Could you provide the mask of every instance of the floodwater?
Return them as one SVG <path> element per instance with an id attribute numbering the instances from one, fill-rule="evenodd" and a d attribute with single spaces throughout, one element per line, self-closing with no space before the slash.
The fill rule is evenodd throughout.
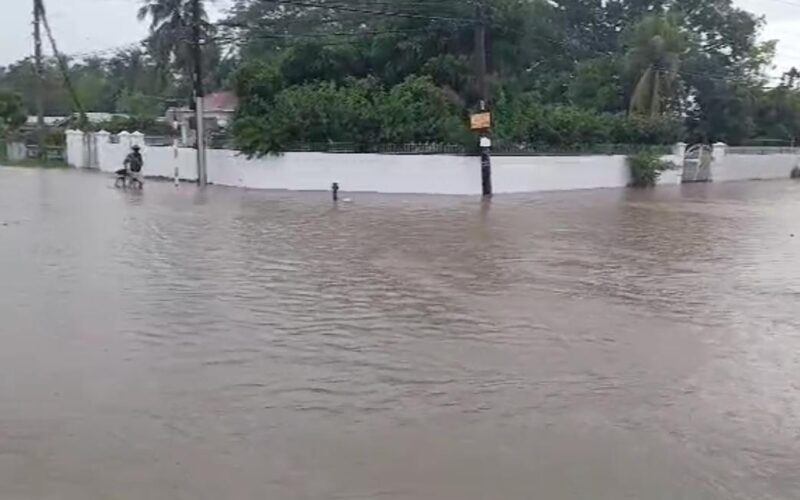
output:
<path id="1" fill-rule="evenodd" d="M 789 181 L 688 186 L 640 192 L 618 190 L 498 197 L 488 206 L 477 198 L 359 195 L 335 208 L 325 193 L 290 194 L 148 183 L 143 193 L 115 191 L 106 176 L 76 172 L 0 169 L 0 496 L 3 500 L 318 499 L 457 500 L 560 499 L 795 499 L 800 497 L 800 184 Z"/>

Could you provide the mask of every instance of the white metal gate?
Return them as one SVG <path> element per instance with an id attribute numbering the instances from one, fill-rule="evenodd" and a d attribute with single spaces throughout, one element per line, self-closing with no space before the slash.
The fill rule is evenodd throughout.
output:
<path id="1" fill-rule="evenodd" d="M 682 180 L 683 183 L 709 182 L 712 181 L 711 169 L 712 155 L 712 149 L 709 145 L 701 144 L 697 144 L 689 147 L 686 151 L 684 157 L 684 164 Z"/>

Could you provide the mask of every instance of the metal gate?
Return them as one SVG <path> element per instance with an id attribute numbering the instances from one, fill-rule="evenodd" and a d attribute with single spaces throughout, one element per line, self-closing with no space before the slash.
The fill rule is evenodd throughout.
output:
<path id="1" fill-rule="evenodd" d="M 709 182 L 712 181 L 711 167 L 712 159 L 712 150 L 711 146 L 703 144 L 697 144 L 689 147 L 686 151 L 684 157 L 684 165 L 682 179 L 683 183 Z"/>

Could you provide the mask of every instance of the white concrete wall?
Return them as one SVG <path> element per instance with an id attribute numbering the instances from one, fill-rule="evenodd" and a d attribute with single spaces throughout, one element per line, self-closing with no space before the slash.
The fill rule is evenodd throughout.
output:
<path id="1" fill-rule="evenodd" d="M 307 190 L 328 190 L 333 182 L 338 182 L 344 191 L 361 192 L 440 194 L 477 194 L 481 191 L 480 159 L 476 157 L 437 155 L 403 155 L 294 153 L 250 159 L 231 150 L 208 150 L 208 180 L 211 184 L 259 189 Z M 611 156 L 555 156 L 493 157 L 493 184 L 495 193 L 507 193 L 623 187 L 630 181 L 625 155 Z M 101 171 L 112 172 L 119 169 L 132 144 L 141 144 L 145 164 L 143 170 L 145 176 L 173 178 L 177 166 L 181 180 L 197 180 L 196 153 L 192 148 L 146 147 L 141 133 L 119 133 L 119 143 L 111 144 L 108 132 L 98 132 L 97 137 L 97 166 Z M 81 156 L 73 150 L 80 144 L 75 133 L 68 135 L 68 155 L 71 165 L 80 166 Z M 676 184 L 680 178 L 680 171 L 668 171 L 663 174 L 660 184 Z M 680 159 L 672 155 L 663 158 L 677 163 Z"/>
<path id="2" fill-rule="evenodd" d="M 463 194 L 480 192 L 480 172 L 479 159 L 459 156 L 433 155 L 328 154 L 324 153 L 294 153 L 249 160 L 233 151 L 223 150 L 209 150 L 208 155 L 208 169 L 209 181 L 214 184 L 262 189 L 309 190 L 328 190 L 333 182 L 338 182 L 343 190 L 354 192 L 411 193 L 436 194 Z"/>
<path id="3" fill-rule="evenodd" d="M 338 182 L 344 191 L 361 192 L 443 194 L 480 194 L 480 160 L 476 157 L 437 155 L 392 155 L 358 154 L 293 153 L 250 160 L 232 150 L 208 150 L 208 177 L 212 184 L 259 189 L 307 190 L 328 190 L 332 182 Z M 610 156 L 498 156 L 493 158 L 493 184 L 496 193 L 509 193 L 625 187 L 630 179 L 625 155 Z M 145 176 L 173 178 L 176 167 L 182 180 L 197 180 L 195 150 L 186 148 L 145 147 L 143 135 L 122 133 L 118 144 L 110 144 L 108 132 L 98 132 L 97 137 L 97 168 L 110 173 L 120 168 L 132 144 L 141 144 L 145 162 L 144 171 Z M 756 179 L 789 178 L 791 170 L 798 164 L 798 156 L 793 154 L 746 155 L 733 153 L 722 145 L 715 145 L 712 172 L 714 182 Z M 67 136 L 67 156 L 70 166 L 88 165 L 82 135 L 72 133 Z M 680 184 L 681 172 L 679 168 L 662 173 L 659 185 Z M 662 159 L 681 166 L 684 145 L 676 145 L 675 151 Z"/>
<path id="4" fill-rule="evenodd" d="M 144 175 L 152 177 L 174 178 L 175 168 L 178 168 L 179 179 L 186 180 L 197 181 L 196 150 L 189 148 L 157 147 L 144 147 L 142 150 L 144 165 L 143 169 Z"/>
<path id="5" fill-rule="evenodd" d="M 9 160 L 14 161 L 22 161 L 27 159 L 27 149 L 25 144 L 21 142 L 7 142 L 7 156 Z"/>
<path id="6" fill-rule="evenodd" d="M 720 159 L 713 162 L 711 168 L 713 182 L 739 181 L 746 180 L 789 179 L 792 169 L 798 165 L 798 156 L 794 154 L 743 155 L 739 154 L 727 154 Z"/>
<path id="7" fill-rule="evenodd" d="M 86 165 L 86 158 L 88 151 L 85 142 L 89 139 L 89 135 L 77 130 L 67 130 L 65 139 L 66 145 L 66 161 L 68 165 L 77 168 L 84 168 Z"/>
<path id="8" fill-rule="evenodd" d="M 496 193 L 507 193 L 602 188 L 625 187 L 629 181 L 629 172 L 625 156 L 540 156 L 534 157 L 510 156 L 493 158 L 493 185 Z M 471 158 L 472 162 L 478 166 L 477 160 Z"/>

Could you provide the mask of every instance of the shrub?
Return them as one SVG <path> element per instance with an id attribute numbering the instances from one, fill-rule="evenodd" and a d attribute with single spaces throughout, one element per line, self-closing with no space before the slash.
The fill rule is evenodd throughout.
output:
<path id="1" fill-rule="evenodd" d="M 652 151 L 644 150 L 628 157 L 627 161 L 630 171 L 630 175 L 631 179 L 630 186 L 635 187 L 651 187 L 655 186 L 662 172 L 668 168 L 668 164 L 660 159 L 659 155 Z"/>
<path id="2" fill-rule="evenodd" d="M 390 143 L 425 143 L 458 144 L 470 139 L 460 107 L 448 99 L 448 94 L 426 77 L 411 77 L 395 86 L 385 90 L 375 78 L 347 79 L 342 83 L 330 82 L 317 82 L 283 88 L 269 99 L 265 99 L 263 108 L 241 107 L 233 128 L 237 147 L 250 156 L 277 153 L 296 143 L 313 144 L 348 143 L 365 150 L 371 145 Z"/>
<path id="3" fill-rule="evenodd" d="M 544 105 L 535 94 L 527 93 L 499 99 L 495 110 L 496 120 L 495 136 L 499 139 L 510 143 L 531 144 L 542 146 L 570 148 L 604 144 L 629 144 L 652 145 L 674 144 L 683 137 L 683 128 L 679 119 L 667 116 L 661 117 L 641 117 L 599 112 L 566 105 Z"/>

